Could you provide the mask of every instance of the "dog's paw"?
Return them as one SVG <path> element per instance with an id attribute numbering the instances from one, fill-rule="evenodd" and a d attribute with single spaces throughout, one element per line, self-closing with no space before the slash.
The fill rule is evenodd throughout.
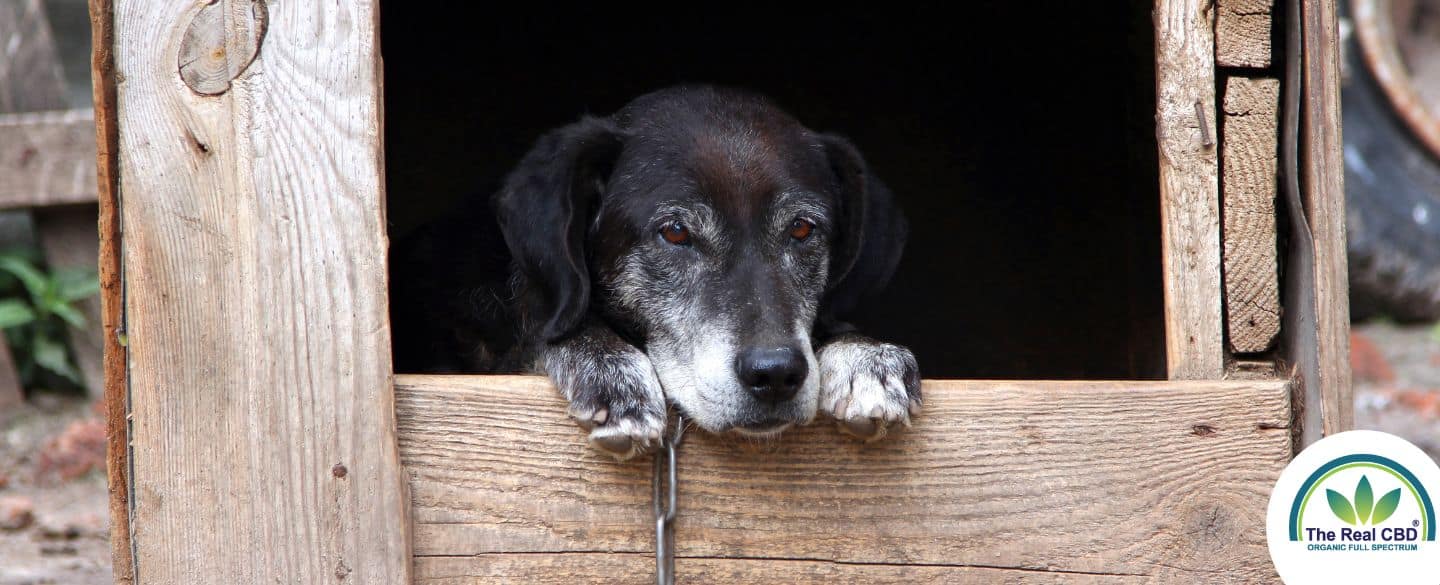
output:
<path id="1" fill-rule="evenodd" d="M 817 357 L 820 368 L 820 409 L 834 417 L 842 430 L 868 441 L 879 440 L 886 435 L 889 427 L 896 424 L 910 425 L 910 416 L 918 414 L 921 402 L 918 365 L 911 351 L 904 347 L 853 336 L 836 340 L 822 347 Z"/>
<path id="2" fill-rule="evenodd" d="M 649 452 L 658 447 L 667 423 L 666 404 L 662 388 L 647 355 L 637 350 L 626 351 L 602 356 L 590 356 L 588 362 L 568 359 L 553 359 L 567 356 L 553 356 L 545 361 L 546 370 L 570 403 L 568 412 L 577 424 L 589 432 L 589 442 L 595 448 L 623 461 Z"/>

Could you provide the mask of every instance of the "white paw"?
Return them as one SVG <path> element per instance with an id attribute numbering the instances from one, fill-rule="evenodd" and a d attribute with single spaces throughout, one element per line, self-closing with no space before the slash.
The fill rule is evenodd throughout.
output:
<path id="1" fill-rule="evenodd" d="M 588 431 L 591 446 L 622 461 L 647 453 L 658 447 L 667 423 L 666 404 L 663 391 L 648 357 L 637 350 L 629 350 L 604 354 L 574 355 L 567 352 L 553 352 L 546 356 L 544 365 L 549 375 L 570 402 L 568 413 L 580 426 Z"/>
<path id="2" fill-rule="evenodd" d="M 835 418 L 842 430 L 868 441 L 883 439 L 891 425 L 900 424 L 909 426 L 911 416 L 917 414 L 921 404 L 918 366 L 912 353 L 904 347 L 857 337 L 837 339 L 822 347 L 817 357 L 820 365 L 820 409 Z"/>

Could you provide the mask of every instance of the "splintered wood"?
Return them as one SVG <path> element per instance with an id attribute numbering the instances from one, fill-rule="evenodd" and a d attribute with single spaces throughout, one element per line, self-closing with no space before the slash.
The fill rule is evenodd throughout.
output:
<path id="1" fill-rule="evenodd" d="M 1237 353 L 1257 353 L 1269 348 L 1280 330 L 1280 304 L 1277 265 L 1276 215 L 1277 177 L 1276 170 L 1279 81 L 1274 79 L 1249 79 L 1233 77 L 1227 80 L 1224 101 L 1224 121 L 1225 137 L 1223 147 L 1224 189 L 1224 272 L 1226 308 L 1230 348 Z"/>
<path id="2" fill-rule="evenodd" d="M 1215 58 L 1218 65 L 1233 67 L 1267 68 L 1271 63 L 1272 14 L 1275 0 L 1219 0 L 1216 9 L 1216 45 Z"/>
<path id="3" fill-rule="evenodd" d="M 868 446 L 840 434 L 826 421 L 788 432 L 776 441 L 748 442 L 691 431 L 680 446 L 676 568 L 683 582 L 881 583 L 1240 582 L 1274 581 L 1262 528 L 1266 496 L 1291 455 L 1287 382 L 1266 380 L 1171 382 L 1028 382 L 926 381 L 924 410 L 913 426 Z M 416 583 L 478 583 L 501 578 L 530 583 L 648 583 L 654 578 L 651 464 L 648 458 L 621 464 L 589 448 L 557 391 L 543 377 L 396 376 L 396 410 L 402 461 L 410 473 L 414 505 Z"/>

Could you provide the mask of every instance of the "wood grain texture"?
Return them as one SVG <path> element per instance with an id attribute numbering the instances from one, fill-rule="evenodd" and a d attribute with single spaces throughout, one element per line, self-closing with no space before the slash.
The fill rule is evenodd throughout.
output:
<path id="1" fill-rule="evenodd" d="M 327 3 L 271 3 L 269 28 L 258 59 L 221 96 L 198 95 L 184 84 L 175 65 L 181 40 L 193 15 L 206 4 L 118 0 L 113 5 L 120 203 L 131 432 L 132 537 L 136 576 L 142 583 L 404 583 L 410 581 L 409 504 L 395 442 L 386 288 L 377 16 L 375 4 L 352 0 Z"/>
<path id="2" fill-rule="evenodd" d="M 91 203 L 96 202 L 95 152 L 93 111 L 87 109 L 14 114 L 0 114 L 0 177 L 0 209 L 30 208 L 60 205 Z"/>
<path id="3" fill-rule="evenodd" d="M 858 444 L 823 423 L 789 432 L 779 441 L 754 443 L 690 432 L 681 448 L 677 551 L 682 558 L 769 559 L 813 563 L 850 574 L 892 575 L 884 565 L 929 565 L 956 568 L 1055 573 L 1123 575 L 1180 583 L 1200 579 L 1233 582 L 1274 580 L 1262 531 L 1266 496 L 1291 454 L 1287 383 L 1278 381 L 1128 382 L 926 382 L 926 409 L 914 427 L 873 445 Z M 653 552 L 649 461 L 618 464 L 588 449 L 555 390 L 543 378 L 397 376 L 397 412 L 402 458 L 411 475 L 417 561 L 423 580 L 463 570 L 542 574 L 558 563 L 578 582 L 605 582 L 614 575 L 591 567 L 592 558 L 567 553 L 644 553 Z"/>
<path id="4" fill-rule="evenodd" d="M 1271 64 L 1272 15 L 1275 4 L 1274 0 L 1218 0 L 1216 7 L 1216 43 L 1215 60 L 1219 66 L 1266 68 Z"/>
<path id="5" fill-rule="evenodd" d="M 0 113 L 21 112 L 60 109 L 65 102 L 64 80 L 51 31 L 41 0 L 7 0 L 0 3 Z"/>
<path id="6" fill-rule="evenodd" d="M 1276 223 L 1279 81 L 1274 79 L 1251 79 L 1232 77 L 1227 79 L 1224 98 L 1223 187 L 1223 247 L 1225 303 L 1230 349 L 1237 353 L 1257 353 L 1268 350 L 1280 330 L 1280 311 Z"/>
<path id="7" fill-rule="evenodd" d="M 1223 374 L 1220 227 L 1216 138 L 1213 39 L 1209 2 L 1201 0 L 1155 0 L 1157 91 L 1157 141 L 1159 145 L 1163 267 L 1166 314 L 1167 366 L 1170 379 L 1219 379 Z"/>
<path id="8" fill-rule="evenodd" d="M 106 465 L 113 578 L 116 585 L 130 585 L 135 583 L 131 534 L 128 384 L 128 350 L 122 340 L 124 333 L 124 305 L 120 222 L 117 108 L 113 53 L 113 14 L 111 0 L 89 0 L 92 41 L 91 73 L 97 150 L 96 160 L 99 250 L 98 275 L 101 288 L 100 297 L 103 352 L 103 397 L 106 420 Z"/>
<path id="9" fill-rule="evenodd" d="M 95 272 L 99 263 L 99 241 L 97 229 L 98 208 L 94 204 L 34 210 L 33 214 L 42 250 L 50 267 Z M 71 351 L 83 383 L 93 397 L 100 397 L 103 386 L 103 348 L 101 324 L 101 301 L 98 295 L 77 302 L 76 307 L 86 319 L 85 327 L 67 327 Z M 90 176 L 94 179 L 94 159 L 87 164 Z"/>
<path id="10" fill-rule="evenodd" d="M 727 585 L 757 583 L 836 585 L 905 584 L 923 585 L 978 584 L 993 585 L 1146 583 L 1154 580 L 1146 576 L 1130 575 L 1073 573 L 1045 570 L 933 565 L 887 565 L 836 563 L 814 560 L 702 558 L 681 557 L 676 560 L 676 583 Z M 600 582 L 617 585 L 653 585 L 654 555 L 634 553 L 587 553 L 509 554 L 500 553 L 463 557 L 419 557 L 416 562 L 416 585 L 465 585 L 481 583 L 524 583 L 530 585 L 568 585 Z"/>
<path id="11" fill-rule="evenodd" d="M 1349 349 L 1349 305 L 1345 223 L 1344 170 L 1342 152 L 1338 16 L 1335 0 L 1306 0 L 1302 5 L 1303 65 L 1303 104 L 1301 120 L 1300 163 L 1302 193 L 1313 244 L 1313 319 L 1304 319 L 1304 326 L 1314 327 L 1314 371 L 1301 371 L 1307 409 L 1302 440 L 1306 445 L 1321 437 L 1352 429 L 1354 425 Z"/>

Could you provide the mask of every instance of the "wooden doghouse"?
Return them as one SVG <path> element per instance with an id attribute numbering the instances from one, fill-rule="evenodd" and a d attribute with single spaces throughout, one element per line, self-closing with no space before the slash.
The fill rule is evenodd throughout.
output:
<path id="1" fill-rule="evenodd" d="M 116 581 L 150 583 L 651 582 L 654 564 L 649 461 L 617 464 L 587 448 L 557 395 L 541 377 L 398 376 L 392 369 L 388 310 L 384 94 L 377 6 L 351 0 L 317 4 L 239 0 L 181 3 L 91 0 L 94 31 L 112 512 Z M 681 582 L 1275 582 L 1263 532 L 1265 499 L 1284 465 L 1304 444 L 1351 426 L 1335 1 L 1305 0 L 1292 9 L 1263 0 L 1157 0 L 1153 6 L 1155 161 L 1165 380 L 927 380 L 925 412 L 911 429 L 871 446 L 846 440 L 824 424 L 792 432 L 774 444 L 747 447 L 692 433 L 681 452 L 677 566 Z"/>

